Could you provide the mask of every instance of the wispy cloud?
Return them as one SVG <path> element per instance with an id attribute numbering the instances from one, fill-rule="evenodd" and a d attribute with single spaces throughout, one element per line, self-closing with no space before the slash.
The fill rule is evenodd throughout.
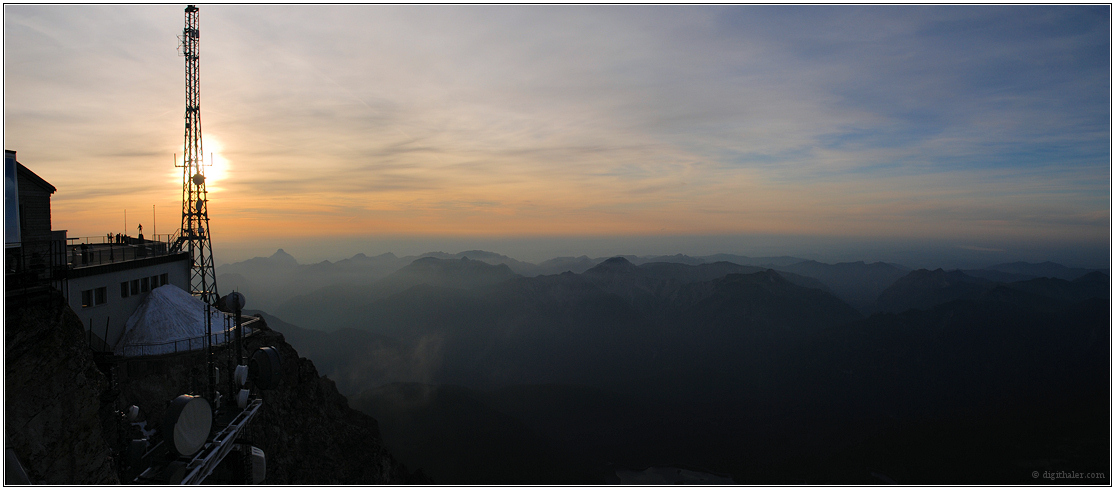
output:
<path id="1" fill-rule="evenodd" d="M 203 6 L 202 11 L 202 122 L 204 132 L 220 139 L 229 168 L 211 209 L 225 211 L 226 233 L 247 236 L 273 225 L 326 234 L 345 234 L 346 230 L 530 235 L 540 233 L 797 233 L 892 235 L 1022 236 L 1040 229 L 1090 237 L 1108 234 L 1110 114 L 1109 6 L 308 6 Z M 71 228 L 111 226 L 75 206 L 116 208 L 146 198 L 171 211 L 179 191 L 169 159 L 181 147 L 182 62 L 173 52 L 183 13 L 175 6 L 12 6 L 5 6 L 6 146 L 60 188 L 58 221 Z"/>

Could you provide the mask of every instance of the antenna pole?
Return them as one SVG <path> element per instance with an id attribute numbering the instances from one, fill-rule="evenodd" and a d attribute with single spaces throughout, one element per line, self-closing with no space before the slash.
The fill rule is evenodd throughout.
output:
<path id="1" fill-rule="evenodd" d="M 207 385 L 207 394 L 214 407 L 220 402 L 216 398 L 216 384 L 214 368 L 216 367 L 212 357 L 212 319 L 211 306 L 207 304 L 206 307 L 206 349 L 205 353 L 206 359 Z"/>
<path id="2" fill-rule="evenodd" d="M 179 54 L 185 58 L 186 99 L 184 144 L 183 173 L 181 233 L 173 248 L 178 251 L 187 251 L 191 254 L 190 293 L 208 304 L 215 304 L 218 297 L 207 209 L 207 193 L 205 182 L 204 167 L 208 165 L 204 162 L 200 113 L 199 40 L 199 9 L 192 4 L 185 8 L 185 26 L 179 38 Z"/>

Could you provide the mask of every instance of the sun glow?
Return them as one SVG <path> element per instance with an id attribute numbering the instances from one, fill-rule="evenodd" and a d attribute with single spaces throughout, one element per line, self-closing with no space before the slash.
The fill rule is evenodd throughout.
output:
<path id="1" fill-rule="evenodd" d="M 228 160 L 222 155 L 223 145 L 220 140 L 209 134 L 204 137 L 203 147 L 206 166 L 203 170 L 206 178 L 206 183 L 207 191 L 220 190 L 219 185 L 228 175 L 230 166 Z"/>
<path id="2" fill-rule="evenodd" d="M 224 147 L 218 138 L 206 133 L 203 144 L 203 172 L 205 176 L 206 190 L 210 192 L 221 190 L 220 183 L 229 176 L 231 166 L 229 160 L 222 155 Z M 176 168 L 168 176 L 175 182 L 181 183 L 182 173 L 181 165 L 184 152 L 181 148 L 175 159 Z"/>

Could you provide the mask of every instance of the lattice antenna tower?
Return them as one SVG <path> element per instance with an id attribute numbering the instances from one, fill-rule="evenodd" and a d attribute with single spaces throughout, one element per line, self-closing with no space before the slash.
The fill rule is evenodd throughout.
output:
<path id="1" fill-rule="evenodd" d="M 203 168 L 212 164 L 204 161 L 200 115 L 199 38 L 199 9 L 192 4 L 185 8 L 185 26 L 179 38 L 179 55 L 185 58 L 185 119 L 184 154 L 180 165 L 176 160 L 175 165 L 183 169 L 182 204 L 182 221 L 180 233 L 174 247 L 179 250 L 188 250 L 191 256 L 190 293 L 208 304 L 215 304 L 218 297 L 207 209 L 208 201 Z"/>

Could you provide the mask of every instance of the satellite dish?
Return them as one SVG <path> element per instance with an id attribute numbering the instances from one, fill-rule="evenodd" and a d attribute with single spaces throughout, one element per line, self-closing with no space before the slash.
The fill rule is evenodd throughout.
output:
<path id="1" fill-rule="evenodd" d="M 263 389 L 272 389 L 276 387 L 281 379 L 282 373 L 281 358 L 277 349 L 269 346 L 267 347 L 262 347 L 255 352 L 249 361 L 249 377 L 258 388 Z"/>
<path id="2" fill-rule="evenodd" d="M 249 376 L 249 367 L 245 365 L 239 365 L 235 367 L 234 376 L 234 380 L 237 386 L 243 386 L 247 383 Z"/>
<path id="3" fill-rule="evenodd" d="M 234 291 L 226 296 L 226 305 L 235 311 L 238 310 L 243 310 L 246 303 L 246 297 L 241 293 Z"/>
<path id="4" fill-rule="evenodd" d="M 259 485 L 266 477 L 266 455 L 263 450 L 255 446 L 250 446 L 251 456 L 252 478 L 252 485 Z"/>
<path id="5" fill-rule="evenodd" d="M 205 176 L 200 173 L 196 173 L 192 178 L 194 184 L 200 186 L 205 180 Z"/>
<path id="6" fill-rule="evenodd" d="M 209 402 L 203 398 L 190 395 L 180 395 L 172 401 L 164 416 L 162 428 L 164 438 L 168 442 L 168 446 L 173 453 L 183 456 L 190 456 L 198 452 L 204 445 L 212 427 L 212 412 Z"/>

